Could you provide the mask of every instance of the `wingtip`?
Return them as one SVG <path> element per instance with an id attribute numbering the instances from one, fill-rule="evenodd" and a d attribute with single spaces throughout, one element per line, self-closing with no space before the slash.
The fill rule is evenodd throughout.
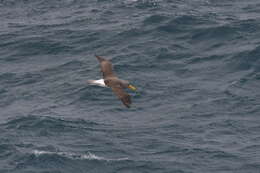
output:
<path id="1" fill-rule="evenodd" d="M 95 54 L 94 56 L 101 62 L 102 61 L 103 61 L 105 60 L 101 57 Z"/>
<path id="2" fill-rule="evenodd" d="M 132 107 L 129 105 L 128 105 L 124 105 L 128 108 Z"/>
<path id="3" fill-rule="evenodd" d="M 132 102 L 131 101 L 130 95 L 127 96 L 127 97 L 122 100 L 122 103 L 128 108 L 132 107 L 130 106 Z"/>

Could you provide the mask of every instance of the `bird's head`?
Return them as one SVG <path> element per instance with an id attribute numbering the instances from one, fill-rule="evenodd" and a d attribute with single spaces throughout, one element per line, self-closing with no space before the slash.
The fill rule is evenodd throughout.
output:
<path id="1" fill-rule="evenodd" d="M 129 83 L 129 81 L 123 80 L 122 79 L 122 83 L 124 88 L 128 88 L 134 91 L 138 90 L 137 89 L 137 88 Z"/>

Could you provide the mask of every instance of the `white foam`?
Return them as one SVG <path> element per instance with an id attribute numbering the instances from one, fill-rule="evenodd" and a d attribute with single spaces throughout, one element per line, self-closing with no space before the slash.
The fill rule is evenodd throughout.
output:
<path id="1" fill-rule="evenodd" d="M 38 157 L 38 156 L 45 155 L 57 155 L 65 157 L 72 159 L 89 160 L 95 160 L 112 161 L 117 161 L 128 160 L 128 158 L 123 158 L 111 159 L 98 156 L 89 152 L 87 153 L 89 154 L 80 154 L 65 152 L 55 152 L 47 151 L 33 150 L 33 154 Z"/>

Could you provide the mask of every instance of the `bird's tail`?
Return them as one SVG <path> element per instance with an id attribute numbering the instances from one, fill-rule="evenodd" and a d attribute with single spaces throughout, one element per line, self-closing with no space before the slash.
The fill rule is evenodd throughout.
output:
<path id="1" fill-rule="evenodd" d="M 105 60 L 105 59 L 97 55 L 94 56 L 100 61 L 98 62 L 101 62 Z"/>
<path id="2" fill-rule="evenodd" d="M 97 80 L 87 80 L 87 83 L 90 85 L 95 85 L 103 87 L 107 87 L 105 83 L 104 84 L 104 79 L 101 79 Z"/>

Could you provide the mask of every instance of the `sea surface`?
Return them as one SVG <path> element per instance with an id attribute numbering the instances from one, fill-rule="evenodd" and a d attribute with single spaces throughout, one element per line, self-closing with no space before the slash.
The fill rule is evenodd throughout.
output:
<path id="1" fill-rule="evenodd" d="M 260 0 L 255 0 L 44 0 L 0 0 L 0 173 L 260 173 Z M 126 90 L 132 97 L 132 107 L 128 109 L 120 102 L 109 88 L 88 85 L 86 80 L 102 78 L 95 54 L 105 57 L 113 63 L 115 72 L 120 78 L 128 80 L 138 88 L 137 92 Z"/>

